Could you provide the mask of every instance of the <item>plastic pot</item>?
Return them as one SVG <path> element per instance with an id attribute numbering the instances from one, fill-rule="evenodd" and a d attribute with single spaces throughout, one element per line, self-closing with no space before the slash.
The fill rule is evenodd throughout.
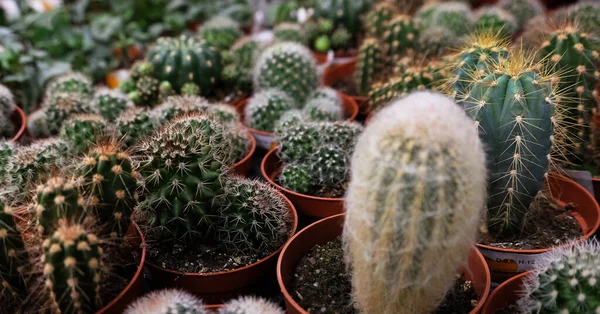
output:
<path id="1" fill-rule="evenodd" d="M 251 293 L 255 287 L 270 279 L 270 276 L 274 276 L 274 272 L 279 254 L 283 248 L 279 249 L 262 259 L 254 263 L 234 270 L 209 273 L 187 273 L 163 268 L 147 261 L 146 264 L 152 279 L 153 287 L 157 289 L 168 288 L 180 288 L 193 294 L 199 297 L 208 303 L 217 304 L 244 294 Z M 289 211 L 292 217 L 292 225 L 290 238 L 296 231 L 298 222 L 298 218 L 294 206 L 285 196 L 281 195 L 288 205 Z"/>
<path id="2" fill-rule="evenodd" d="M 562 206 L 570 203 L 576 206 L 571 213 L 580 225 L 583 231 L 583 236 L 578 239 L 579 242 L 589 238 L 595 233 L 600 224 L 600 207 L 592 195 L 582 187 L 573 181 L 563 176 L 557 175 L 549 175 L 547 183 L 552 195 L 557 203 Z M 548 248 L 532 250 L 522 250 L 498 248 L 487 245 L 477 244 L 478 248 L 485 257 L 491 272 L 493 284 L 498 284 L 520 273 L 532 270 L 534 265 L 554 248 Z"/>
<path id="3" fill-rule="evenodd" d="M 520 298 L 519 292 L 522 291 L 523 280 L 532 273 L 529 272 L 525 272 L 506 281 L 500 285 L 492 292 L 484 306 L 481 314 L 495 314 L 499 310 L 517 302 Z"/>
<path id="4" fill-rule="evenodd" d="M 233 169 L 234 173 L 244 176 L 248 176 L 247 175 L 250 170 L 252 166 L 252 158 L 255 152 L 257 144 L 255 139 L 252 135 L 251 133 L 249 137 L 251 144 L 251 146 L 249 151 L 245 157 L 241 160 L 233 165 Z"/>
<path id="5" fill-rule="evenodd" d="M 258 130 L 254 129 L 248 127 L 249 131 L 251 132 L 255 139 L 258 147 L 267 150 L 271 149 L 271 147 L 275 140 L 275 135 L 272 133 Z M 344 115 L 346 119 L 351 121 L 355 119 L 358 114 L 358 106 L 356 102 L 349 96 L 339 92 L 340 97 L 342 98 L 343 104 L 343 109 Z M 245 117 L 245 108 L 249 99 L 247 98 L 242 100 L 236 104 L 236 109 L 240 115 L 243 121 Z"/>
<path id="6" fill-rule="evenodd" d="M 317 197 L 298 193 L 283 187 L 275 182 L 277 176 L 281 173 L 282 163 L 277 153 L 277 147 L 273 147 L 265 156 L 261 163 L 261 172 L 264 179 L 283 193 L 294 205 L 298 212 L 304 215 L 321 218 L 336 215 L 344 212 L 344 207 L 343 198 L 329 198 Z"/>
<path id="7" fill-rule="evenodd" d="M 308 314 L 292 297 L 289 290 L 295 269 L 300 260 L 316 245 L 322 245 L 339 237 L 342 233 L 345 214 L 339 214 L 318 221 L 308 226 L 293 237 L 284 247 L 277 265 L 277 277 L 280 288 L 283 294 L 288 314 Z M 480 312 L 488 296 L 490 285 L 490 274 L 483 257 L 477 250 L 473 249 L 468 259 L 468 269 L 464 271 L 465 276 L 467 280 L 471 280 L 474 288 L 478 296 L 478 306 L 469 313 L 476 314 Z"/>
<path id="8" fill-rule="evenodd" d="M 26 128 L 27 122 L 27 118 L 24 112 L 20 107 L 16 106 L 15 105 L 15 109 L 13 112 L 10 117 L 11 121 L 17 126 L 17 132 L 13 138 L 12 137 L 11 142 L 16 143 L 20 140 L 24 133 Z"/>

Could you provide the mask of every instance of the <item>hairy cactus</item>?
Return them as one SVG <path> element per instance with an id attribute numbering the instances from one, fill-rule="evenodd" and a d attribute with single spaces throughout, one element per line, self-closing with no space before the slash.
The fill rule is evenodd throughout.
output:
<path id="1" fill-rule="evenodd" d="M 404 52 L 414 50 L 417 46 L 419 38 L 419 31 L 410 16 L 401 14 L 396 16 L 389 22 L 383 35 L 383 42 L 389 61 L 394 62 L 399 60 Z"/>
<path id="2" fill-rule="evenodd" d="M 101 115 L 95 114 L 75 114 L 61 126 L 60 138 L 67 142 L 70 147 L 71 152 L 78 154 L 85 153 L 92 146 L 96 143 L 96 138 L 109 130 L 109 124 Z"/>
<path id="3" fill-rule="evenodd" d="M 264 299 L 255 297 L 245 296 L 226 302 L 220 310 L 219 308 L 218 314 L 284 314 L 285 312 L 275 304 Z"/>
<path id="4" fill-rule="evenodd" d="M 513 15 L 517 23 L 518 28 L 522 29 L 527 23 L 529 21 L 535 17 L 544 14 L 544 5 L 538 0 L 500 0 L 497 5 L 501 8 L 507 11 Z"/>
<path id="5" fill-rule="evenodd" d="M 298 193 L 305 194 L 309 194 L 313 190 L 313 186 L 311 170 L 309 166 L 305 164 L 295 163 L 291 163 L 289 164 L 285 164 L 279 177 L 279 181 L 281 182 L 283 187 Z"/>
<path id="6" fill-rule="evenodd" d="M 57 92 L 50 95 L 45 101 L 45 110 L 48 129 L 51 135 L 57 135 L 62 127 L 62 124 L 74 114 L 79 113 L 95 113 L 95 109 L 92 105 L 92 98 L 81 94 L 73 93 Z"/>
<path id="7" fill-rule="evenodd" d="M 299 43 L 305 45 L 309 42 L 306 34 L 304 30 L 300 24 L 294 23 L 286 23 L 288 22 L 277 25 L 273 30 L 273 33 L 276 39 L 282 42 L 294 42 Z"/>
<path id="8" fill-rule="evenodd" d="M 14 209 L 2 199 L 0 199 L 0 299 L 19 299 L 26 296 L 27 290 L 25 268 L 29 261 L 29 257 L 24 245 L 21 233 L 14 220 Z"/>
<path id="9" fill-rule="evenodd" d="M 285 112 L 291 110 L 294 105 L 294 101 L 285 93 L 279 90 L 273 89 L 268 89 L 255 93 L 254 95 L 248 102 L 245 109 L 244 120 L 244 124 L 249 127 L 255 129 L 268 132 L 273 132 L 277 122 Z"/>
<path id="10" fill-rule="evenodd" d="M 375 79 L 375 76 L 382 70 L 385 63 L 385 58 L 382 50 L 377 40 L 373 38 L 364 40 L 359 50 L 359 53 L 356 70 L 354 76 L 359 94 L 363 96 L 367 96 Z"/>
<path id="11" fill-rule="evenodd" d="M 365 21 L 364 26 L 366 33 L 368 37 L 374 37 L 379 36 L 386 30 L 386 26 L 398 12 L 398 8 L 389 2 L 379 2 L 369 11 L 365 17 Z"/>
<path id="12" fill-rule="evenodd" d="M 147 59 L 154 65 L 154 77 L 160 81 L 168 81 L 176 92 L 180 92 L 182 86 L 186 83 L 190 82 L 196 84 L 200 89 L 200 95 L 208 95 L 212 93 L 220 80 L 220 74 L 222 70 L 222 65 L 220 55 L 217 50 L 206 42 L 195 38 L 183 35 L 176 38 L 159 38 L 154 48 L 149 51 Z"/>
<path id="13" fill-rule="evenodd" d="M 125 310 L 124 314 L 209 314 L 208 310 L 205 310 L 203 302 L 196 297 L 182 290 L 172 289 L 163 289 L 165 290 L 153 291 L 138 299 Z"/>
<path id="14" fill-rule="evenodd" d="M 228 178 L 225 185 L 224 204 L 219 208 L 218 219 L 216 223 L 216 234 L 218 242 L 226 246 L 243 252 L 254 251 L 268 255 L 278 249 L 289 237 L 292 230 L 292 218 L 287 205 L 280 193 L 266 183 L 235 176 Z"/>
<path id="15" fill-rule="evenodd" d="M 422 30 L 419 39 L 419 46 L 429 55 L 436 56 L 440 56 L 445 55 L 448 50 L 455 47 L 460 40 L 458 36 L 449 29 L 442 27 L 434 26 Z"/>
<path id="16" fill-rule="evenodd" d="M 486 6 L 478 10 L 475 18 L 474 29 L 483 30 L 491 30 L 506 36 L 511 36 L 517 31 L 518 27 L 515 17 L 510 13 L 496 6 Z"/>
<path id="17" fill-rule="evenodd" d="M 93 313 L 101 308 L 101 286 L 107 275 L 105 271 L 104 255 L 97 236 L 89 231 L 83 226 L 79 224 L 66 225 L 59 227 L 49 238 L 45 239 L 42 246 L 44 251 L 43 268 L 43 273 L 47 281 L 46 285 L 51 292 L 50 293 L 56 312 L 65 313 Z"/>
<path id="18" fill-rule="evenodd" d="M 27 131 L 32 137 L 36 139 L 49 137 L 51 135 L 50 132 L 46 112 L 46 108 L 41 108 L 31 113 L 27 118 Z"/>
<path id="19" fill-rule="evenodd" d="M 253 79 L 255 91 L 264 89 L 275 88 L 279 89 L 289 95 L 292 99 L 298 103 L 303 103 L 311 93 L 315 90 L 320 83 L 320 77 L 317 70 L 315 61 L 310 51 L 300 44 L 287 42 L 276 44 L 269 48 L 262 53 L 255 65 Z"/>
<path id="20" fill-rule="evenodd" d="M 375 114 L 359 140 L 352 160 L 351 179 L 345 201 L 346 215 L 343 237 L 345 255 L 352 274 L 353 296 L 358 310 L 363 313 L 429 313 L 434 311 L 454 281 L 456 269 L 464 263 L 475 241 L 482 210 L 485 205 L 485 183 L 486 172 L 484 151 L 471 120 L 448 98 L 428 92 L 416 92 Z"/>
<path id="21" fill-rule="evenodd" d="M 349 168 L 348 165 L 347 154 L 335 145 L 326 145 L 315 150 L 315 151 L 310 157 L 311 171 L 314 175 L 318 184 L 324 186 L 337 186 L 342 184 L 347 181 L 347 177 Z"/>
<path id="22" fill-rule="evenodd" d="M 49 83 L 45 91 L 46 97 L 50 97 L 52 94 L 59 93 L 72 93 L 81 95 L 89 98 L 93 96 L 94 90 L 91 79 L 80 73 L 74 72 L 58 76 Z"/>
<path id="23" fill-rule="evenodd" d="M 116 122 L 116 128 L 122 138 L 122 145 L 125 147 L 132 147 L 141 139 L 145 136 L 149 135 L 158 126 L 158 122 L 152 112 L 144 108 L 133 107 L 125 111 Z"/>
<path id="24" fill-rule="evenodd" d="M 241 36 L 240 27 L 238 23 L 228 17 L 222 16 L 215 16 L 204 23 L 200 31 L 200 35 L 207 43 L 216 48 L 222 50 L 229 49 Z"/>
<path id="25" fill-rule="evenodd" d="M 335 29 L 331 35 L 331 47 L 335 50 L 345 50 L 349 48 L 350 42 L 352 38 L 352 34 L 348 32 L 348 31 L 345 27 L 341 26 L 340 26 Z"/>
<path id="26" fill-rule="evenodd" d="M 466 4 L 461 2 L 454 1 L 437 4 L 431 17 L 431 26 L 434 26 L 446 28 L 452 31 L 457 36 L 461 36 L 466 35 L 469 31 L 473 22 L 471 14 L 471 8 Z"/>
<path id="27" fill-rule="evenodd" d="M 79 183 L 74 179 L 67 178 L 60 176 L 51 176 L 42 184 L 38 185 L 36 200 L 33 206 L 33 210 L 35 214 L 37 223 L 37 230 L 42 237 L 50 236 L 55 232 L 60 224 L 79 223 L 83 221 L 85 201 L 80 197 L 79 188 Z"/>
<path id="28" fill-rule="evenodd" d="M 537 313 L 541 314 L 560 313 L 582 314 L 587 313 L 600 313 L 600 287 L 598 281 L 600 274 L 600 243 L 596 240 L 588 240 L 588 241 L 564 248 L 559 248 L 550 252 L 540 263 L 536 263 L 533 273 L 525 279 L 524 288 L 525 294 L 518 303 L 522 313 Z"/>
<path id="29" fill-rule="evenodd" d="M 343 119 L 343 111 L 339 101 L 336 101 L 330 98 L 322 97 L 318 97 L 309 100 L 305 105 L 303 112 L 307 119 L 314 121 L 337 121 Z"/>
<path id="30" fill-rule="evenodd" d="M 126 95 L 112 91 L 105 91 L 103 92 L 99 92 L 95 95 L 94 100 L 94 105 L 93 105 L 102 116 L 109 121 L 113 121 L 117 119 L 123 112 L 131 106 L 129 101 Z"/>

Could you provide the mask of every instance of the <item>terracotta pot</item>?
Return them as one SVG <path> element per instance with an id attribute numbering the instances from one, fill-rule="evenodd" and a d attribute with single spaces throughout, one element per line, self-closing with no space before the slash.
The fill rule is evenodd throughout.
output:
<path id="1" fill-rule="evenodd" d="M 284 297 L 288 314 L 308 314 L 292 297 L 289 290 L 295 269 L 300 260 L 316 245 L 322 245 L 339 237 L 342 233 L 345 214 L 339 214 L 318 221 L 308 226 L 293 237 L 284 247 L 277 264 L 277 279 Z M 465 276 L 467 280 L 471 280 L 474 288 L 478 296 L 478 306 L 469 313 L 474 314 L 479 313 L 487 298 L 491 280 L 489 271 L 486 266 L 485 261 L 481 255 L 477 250 L 473 249 L 468 259 L 468 269 L 464 271 Z"/>
<path id="2" fill-rule="evenodd" d="M 271 149 L 273 144 L 275 140 L 275 137 L 273 133 L 258 130 L 254 129 L 248 127 L 248 128 L 256 140 L 258 147 L 267 150 Z M 339 92 L 341 98 L 343 102 L 343 111 L 345 116 L 349 121 L 353 121 L 358 114 L 358 106 L 356 102 L 349 96 Z M 236 104 L 236 109 L 240 115 L 243 122 L 245 116 L 245 108 L 249 98 L 247 98 L 242 100 Z"/>
<path id="3" fill-rule="evenodd" d="M 146 263 L 152 279 L 153 287 L 157 289 L 174 287 L 183 289 L 198 296 L 208 303 L 220 303 L 244 294 L 253 292 L 253 286 L 259 285 L 268 280 L 271 275 L 274 275 L 277 259 L 282 248 L 280 248 L 266 257 L 254 263 L 234 270 L 209 273 L 187 273 L 163 268 L 147 261 Z M 288 199 L 281 195 L 288 205 L 289 211 L 292 216 L 292 221 L 291 236 L 296 232 L 298 221 L 298 217 L 294 207 Z"/>
<path id="4" fill-rule="evenodd" d="M 249 138 L 251 142 L 251 146 L 250 150 L 244 158 L 235 164 L 234 163 L 233 169 L 234 173 L 244 176 L 248 176 L 247 175 L 249 171 L 252 166 L 252 158 L 255 152 L 257 144 L 255 138 L 251 135 L 253 134 L 249 134 Z"/>
<path id="5" fill-rule="evenodd" d="M 15 105 L 15 109 L 13 112 L 10 117 L 11 121 L 18 127 L 16 135 L 11 139 L 11 142 L 16 143 L 20 140 L 24 133 L 27 125 L 27 118 L 24 112 L 20 107 L 16 106 Z"/>
<path id="6" fill-rule="evenodd" d="M 527 276 L 531 274 L 530 272 L 525 272 L 506 281 L 497 287 L 494 291 L 489 297 L 482 310 L 482 314 L 495 314 L 499 310 L 517 302 L 520 297 L 519 292 L 522 291 L 522 287 L 523 281 Z"/>
<path id="7" fill-rule="evenodd" d="M 223 307 L 223 305 L 221 304 L 216 304 L 214 305 L 206 305 L 205 308 L 206 309 L 210 311 L 216 311 Z"/>
<path id="8" fill-rule="evenodd" d="M 600 225 L 600 207 L 592 195 L 582 187 L 573 181 L 563 176 L 557 175 L 549 175 L 546 185 L 550 188 L 551 194 L 559 205 L 563 206 L 570 203 L 576 206 L 571 213 L 581 226 L 584 235 L 578 239 L 579 242 L 584 241 L 593 235 Z M 523 250 L 496 248 L 492 246 L 477 244 L 477 246 L 486 259 L 492 275 L 492 281 L 499 284 L 512 277 L 520 273 L 534 269 L 532 266 L 546 254 L 554 249 L 550 248 L 531 250 Z"/>
<path id="9" fill-rule="evenodd" d="M 356 61 L 358 53 L 357 51 L 352 52 L 342 51 L 337 51 L 339 52 L 334 52 L 334 60 L 337 59 L 341 59 L 342 63 L 346 63 L 343 61 L 356 63 Z M 313 51 L 313 55 L 318 65 L 320 65 L 326 63 L 328 58 L 327 57 L 327 53 L 323 53 L 315 51 Z"/>
<path id="10" fill-rule="evenodd" d="M 323 218 L 339 214 L 344 212 L 344 205 L 343 198 L 329 198 L 317 197 L 298 193 L 283 187 L 275 182 L 277 176 L 281 173 L 282 163 L 277 154 L 277 147 L 273 147 L 265 156 L 261 163 L 261 172 L 264 179 L 283 193 L 292 202 L 299 213 L 310 216 Z"/>

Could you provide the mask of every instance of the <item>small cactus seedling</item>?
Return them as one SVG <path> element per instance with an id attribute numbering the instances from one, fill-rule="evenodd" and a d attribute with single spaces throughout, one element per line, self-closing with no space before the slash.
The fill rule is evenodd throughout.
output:
<path id="1" fill-rule="evenodd" d="M 256 297 L 245 296 L 226 302 L 220 310 L 219 308 L 218 314 L 284 314 L 285 312 L 277 305 L 264 299 Z"/>
<path id="2" fill-rule="evenodd" d="M 125 310 L 124 314 L 209 314 L 209 311 L 205 310 L 204 303 L 196 297 L 182 290 L 174 289 L 163 289 L 165 290 L 153 291 L 138 299 Z"/>
<path id="3" fill-rule="evenodd" d="M 345 27 L 341 26 L 340 26 L 335 29 L 331 35 L 331 47 L 335 50 L 345 50 L 349 48 L 350 41 L 352 40 L 352 35 Z"/>
<path id="4" fill-rule="evenodd" d="M 229 49 L 241 36 L 240 28 L 239 24 L 230 18 L 225 16 L 215 16 L 204 23 L 200 31 L 200 37 L 207 41 L 212 46 L 218 49 L 223 50 Z"/>
<path id="5" fill-rule="evenodd" d="M 465 263 L 469 250 L 473 247 L 486 197 L 485 188 L 486 180 L 485 155 L 480 141 L 471 121 L 453 101 L 441 95 L 428 92 L 416 92 L 385 108 L 375 115 L 359 139 L 352 160 L 351 178 L 345 201 L 346 214 L 343 237 L 345 255 L 352 274 L 353 298 L 360 313 L 395 313 L 400 314 L 429 313 L 435 310 L 454 281 L 456 269 Z"/>
<path id="6" fill-rule="evenodd" d="M 359 50 L 359 53 L 356 70 L 354 76 L 359 94 L 363 96 L 367 96 L 369 92 L 377 74 L 382 70 L 385 63 L 385 58 L 381 48 L 377 40 L 373 38 L 365 39 Z"/>
<path id="7" fill-rule="evenodd" d="M 313 188 L 312 175 L 310 167 L 308 165 L 297 163 L 292 163 L 284 165 L 284 166 L 280 175 L 279 180 L 285 188 L 289 189 L 295 192 L 303 194 L 308 194 L 312 192 Z"/>
<path id="8" fill-rule="evenodd" d="M 71 152 L 77 154 L 85 153 L 96 142 L 96 138 L 109 130 L 108 122 L 100 115 L 96 114 L 75 114 L 62 125 L 60 136 L 70 147 Z"/>
<path id="9" fill-rule="evenodd" d="M 515 17 L 510 13 L 496 6 L 486 6 L 478 10 L 475 18 L 474 29 L 485 30 L 491 30 L 506 36 L 512 36 L 517 30 L 518 26 Z"/>
<path id="10" fill-rule="evenodd" d="M 119 118 L 116 123 L 116 127 L 122 139 L 122 145 L 125 147 L 132 147 L 141 139 L 154 131 L 158 124 L 157 118 L 146 108 L 134 107 L 125 111 Z"/>
<path id="11" fill-rule="evenodd" d="M 365 18 L 364 27 L 366 31 L 368 37 L 373 37 L 379 36 L 385 31 L 388 24 L 392 19 L 398 12 L 398 8 L 390 2 L 379 2 L 368 12 Z"/>
<path id="12" fill-rule="evenodd" d="M 27 118 L 27 128 L 28 132 L 32 137 L 36 139 L 49 137 L 51 135 L 50 132 L 46 112 L 46 108 L 39 108 L 39 109 L 30 114 Z"/>
<path id="13" fill-rule="evenodd" d="M 95 113 L 95 109 L 92 105 L 92 98 L 81 94 L 61 92 L 52 93 L 45 101 L 45 110 L 48 129 L 51 135 L 58 135 L 63 123 L 71 117 L 71 115 L 78 113 Z"/>
<path id="14" fill-rule="evenodd" d="M 28 253 L 25 248 L 20 230 L 18 229 L 14 219 L 14 209 L 9 205 L 4 202 L 4 200 L 0 199 L 0 300 L 13 299 L 19 299 L 26 296 L 27 290 L 25 267 L 29 261 Z"/>
<path id="15" fill-rule="evenodd" d="M 46 97 L 50 97 L 52 94 L 59 93 L 69 93 L 78 94 L 89 98 L 93 96 L 94 90 L 91 79 L 83 74 L 76 72 L 68 73 L 57 77 L 50 82 L 47 87 L 45 91 Z"/>
<path id="16" fill-rule="evenodd" d="M 306 35 L 305 31 L 300 24 L 294 23 L 290 23 L 286 22 L 278 25 L 272 30 L 276 39 L 282 42 L 294 42 L 299 43 L 305 45 L 308 43 L 308 39 Z"/>
<path id="17" fill-rule="evenodd" d="M 285 93 L 276 89 L 268 89 L 255 93 L 254 95 L 248 102 L 245 109 L 244 120 L 244 124 L 249 127 L 255 129 L 268 132 L 273 132 L 277 122 L 282 116 L 286 112 L 290 110 L 294 107 L 294 101 Z"/>
<path id="18" fill-rule="evenodd" d="M 582 314 L 600 313 L 600 243 L 596 240 L 588 240 L 588 241 L 563 248 L 559 248 L 550 252 L 540 263 L 536 263 L 533 273 L 525 279 L 524 290 L 525 294 L 518 303 L 522 313 L 537 313 L 542 314 L 559 313 Z"/>
<path id="19" fill-rule="evenodd" d="M 303 103 L 307 98 L 317 87 L 320 81 L 320 76 L 317 69 L 315 61 L 310 51 L 305 47 L 296 43 L 285 42 L 277 44 L 265 50 L 256 62 L 254 69 L 253 79 L 255 91 L 259 91 L 263 89 L 277 88 L 289 95 L 296 103 Z"/>
<path id="20" fill-rule="evenodd" d="M 60 224 L 69 223 L 81 223 L 85 215 L 84 208 L 84 201 L 80 196 L 78 182 L 74 179 L 67 178 L 59 176 L 54 176 L 48 178 L 45 182 L 37 187 L 37 196 L 36 201 L 33 207 L 37 222 L 37 230 L 42 237 L 50 236 L 55 232 Z"/>
<path id="21" fill-rule="evenodd" d="M 113 121 L 117 119 L 126 109 L 130 107 L 130 103 L 126 96 L 126 95 L 112 91 L 104 91 L 96 94 L 94 98 L 94 107 L 96 107 L 98 112 L 106 119 L 109 121 Z"/>
<path id="22" fill-rule="evenodd" d="M 517 23 L 518 28 L 520 29 L 524 28 L 527 23 L 532 19 L 537 16 L 544 15 L 544 5 L 538 0 L 500 0 L 497 5 L 501 8 L 507 11 L 513 15 Z"/>
<path id="23" fill-rule="evenodd" d="M 385 46 L 385 50 L 388 57 L 389 62 L 396 62 L 401 58 L 402 54 L 408 51 L 414 50 L 417 46 L 419 38 L 419 31 L 410 16 L 401 14 L 394 17 L 386 27 L 385 31 L 383 34 L 383 42 Z"/>

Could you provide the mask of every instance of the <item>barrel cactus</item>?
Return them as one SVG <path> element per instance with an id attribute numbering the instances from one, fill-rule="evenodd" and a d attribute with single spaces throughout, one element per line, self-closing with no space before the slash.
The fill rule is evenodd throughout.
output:
<path id="1" fill-rule="evenodd" d="M 419 38 L 419 31 L 417 27 L 410 16 L 401 14 L 394 17 L 387 25 L 383 34 L 383 41 L 389 62 L 394 62 L 400 59 L 403 53 L 414 50 L 417 46 Z"/>
<path id="2" fill-rule="evenodd" d="M 554 18 L 559 20 L 562 19 L 566 19 L 574 23 L 577 23 L 583 31 L 594 34 L 600 26 L 600 5 L 597 1 L 591 0 L 586 0 L 584 1 L 580 1 L 573 5 L 557 10 L 554 14 Z"/>
<path id="3" fill-rule="evenodd" d="M 321 186 L 339 186 L 346 182 L 349 168 L 348 165 L 348 155 L 336 145 L 325 145 L 316 149 L 310 157 L 310 170 L 316 180 L 316 183 Z"/>
<path id="4" fill-rule="evenodd" d="M 324 97 L 318 97 L 309 100 L 305 105 L 303 109 L 304 114 L 307 119 L 314 121 L 337 121 L 343 119 L 343 111 L 339 101 L 336 101 L 330 98 Z"/>
<path id="5" fill-rule="evenodd" d="M 277 305 L 273 303 L 261 298 L 248 296 L 244 296 L 227 302 L 224 305 L 220 310 L 219 308 L 218 314 L 284 314 L 285 312 Z"/>
<path id="6" fill-rule="evenodd" d="M 163 289 L 165 290 L 153 291 L 138 299 L 125 310 L 124 314 L 205 314 L 209 314 L 209 311 L 205 310 L 203 302 L 196 297 L 182 290 L 174 289 Z"/>
<path id="7" fill-rule="evenodd" d="M 94 89 L 90 78 L 78 72 L 74 72 L 61 75 L 57 77 L 50 82 L 46 88 L 45 93 L 46 97 L 50 97 L 52 94 L 59 93 L 72 93 L 81 95 L 87 97 L 93 97 Z"/>
<path id="8" fill-rule="evenodd" d="M 354 76 L 359 94 L 363 96 L 367 96 L 369 92 L 377 74 L 382 70 L 385 63 L 385 58 L 382 50 L 377 40 L 373 38 L 364 40 L 359 50 L 359 53 L 356 70 Z"/>
<path id="9" fill-rule="evenodd" d="M 84 200 L 80 197 L 79 188 L 79 183 L 73 178 L 68 178 L 60 176 L 51 176 L 42 184 L 38 185 L 36 200 L 33 209 L 37 223 L 37 230 L 42 237 L 50 236 L 56 231 L 58 226 L 62 224 L 77 223 L 81 222 L 84 217 Z"/>
<path id="10" fill-rule="evenodd" d="M 369 11 L 365 17 L 364 26 L 368 37 L 375 37 L 385 32 L 386 26 L 398 12 L 398 8 L 389 2 L 379 2 Z"/>
<path id="11" fill-rule="evenodd" d="M 248 102 L 245 108 L 244 120 L 244 124 L 249 127 L 255 129 L 268 132 L 273 132 L 277 121 L 280 119 L 285 112 L 292 109 L 295 104 L 292 98 L 291 98 L 285 93 L 276 89 L 266 89 L 256 93 Z"/>
<path id="12" fill-rule="evenodd" d="M 324 19 L 332 21 L 336 25 L 342 25 L 352 33 L 357 33 L 361 30 L 362 22 L 360 17 L 370 9 L 371 1 L 369 0 L 318 0 L 314 8 L 314 17 L 317 19 Z"/>
<path id="13" fill-rule="evenodd" d="M 462 36 L 467 34 L 472 26 L 473 20 L 471 10 L 468 4 L 456 1 L 451 1 L 438 4 L 437 5 L 431 17 L 431 26 L 434 26 L 446 28 L 452 31 L 457 36 Z"/>
<path id="14" fill-rule="evenodd" d="M 419 46 L 425 51 L 427 55 L 438 56 L 442 56 L 446 54 L 450 48 L 455 48 L 460 41 L 460 38 L 453 32 L 451 30 L 444 27 L 435 26 L 427 28 L 421 30 L 421 34 L 419 40 Z"/>
<path id="15" fill-rule="evenodd" d="M 211 104 L 205 99 L 199 96 L 184 95 L 182 96 L 172 96 L 168 98 L 161 104 L 152 110 L 160 122 L 162 124 L 166 123 L 179 116 L 198 111 L 202 112 L 207 111 Z"/>
<path id="16" fill-rule="evenodd" d="M 225 16 L 215 16 L 204 23 L 201 28 L 200 33 L 200 37 L 204 39 L 207 43 L 216 48 L 222 50 L 229 49 L 241 36 L 240 27 L 238 23 L 230 18 Z"/>
<path id="17" fill-rule="evenodd" d="M 303 194 L 311 194 L 314 185 L 310 167 L 308 165 L 300 163 L 288 163 L 290 164 L 285 164 L 279 177 L 279 181 L 282 185 L 284 187 L 295 192 Z"/>
<path id="18" fill-rule="evenodd" d="M 96 93 L 94 98 L 94 102 L 93 106 L 97 108 L 97 110 L 103 117 L 109 121 L 113 121 L 119 117 L 125 110 L 131 106 L 129 101 L 126 95 L 116 92 L 108 90 Z"/>
<path id="19" fill-rule="evenodd" d="M 517 31 L 518 27 L 515 17 L 510 13 L 496 6 L 486 6 L 478 10 L 475 17 L 474 29 L 487 30 L 493 30 L 493 31 L 507 36 L 511 36 Z"/>
<path id="20" fill-rule="evenodd" d="M 27 295 L 26 267 L 29 263 L 29 258 L 22 237 L 21 233 L 16 224 L 14 218 L 14 208 L 9 205 L 4 199 L 0 199 L 0 295 L 0 299 L 5 300 L 19 300 Z"/>
<path id="21" fill-rule="evenodd" d="M 509 12 L 514 16 L 517 23 L 518 28 L 520 29 L 524 28 L 528 21 L 529 21 L 535 17 L 544 14 L 544 5 L 538 0 L 500 0 L 497 5 L 501 8 Z"/>
<path id="22" fill-rule="evenodd" d="M 109 124 L 101 115 L 95 114 L 74 114 L 61 126 L 60 138 L 64 140 L 70 147 L 72 153 L 77 154 L 86 153 L 88 149 L 96 143 L 96 138 L 110 131 Z"/>
<path id="23" fill-rule="evenodd" d="M 118 119 L 116 122 L 116 128 L 122 139 L 122 143 L 124 147 L 132 147 L 142 138 L 152 133 L 158 124 L 157 119 L 152 112 L 145 108 L 133 107 L 124 112 Z"/>
<path id="24" fill-rule="evenodd" d="M 342 121 L 321 123 L 318 126 L 318 130 L 321 143 L 337 145 L 341 150 L 346 152 L 353 151 L 358 137 L 363 131 L 363 126 L 356 122 Z"/>
<path id="25" fill-rule="evenodd" d="M 290 23 L 286 22 L 278 25 L 273 29 L 273 33 L 276 39 L 282 42 L 295 42 L 306 45 L 308 41 L 307 35 L 301 25 L 296 23 Z"/>
<path id="26" fill-rule="evenodd" d="M 48 129 L 51 135 L 57 135 L 59 132 L 64 122 L 69 119 L 72 114 L 81 113 L 95 113 L 96 111 L 92 104 L 92 98 L 82 94 L 62 92 L 57 92 L 50 95 L 45 101 L 45 112 Z"/>
<path id="27" fill-rule="evenodd" d="M 351 179 L 345 200 L 346 216 L 343 235 L 345 256 L 352 273 L 353 298 L 359 311 L 365 313 L 429 313 L 434 311 L 452 285 L 456 275 L 456 269 L 463 265 L 474 243 L 486 197 L 485 187 L 486 181 L 485 154 L 473 123 L 453 101 L 441 95 L 428 92 L 416 92 L 396 102 L 375 115 L 359 139 L 352 160 Z"/>
<path id="28" fill-rule="evenodd" d="M 319 129 L 313 125 L 305 123 L 300 124 L 294 125 L 280 130 L 280 133 L 276 134 L 278 138 L 279 147 L 278 151 L 279 155 L 284 162 L 291 162 L 304 159 L 311 155 L 315 146 L 319 143 Z"/>

